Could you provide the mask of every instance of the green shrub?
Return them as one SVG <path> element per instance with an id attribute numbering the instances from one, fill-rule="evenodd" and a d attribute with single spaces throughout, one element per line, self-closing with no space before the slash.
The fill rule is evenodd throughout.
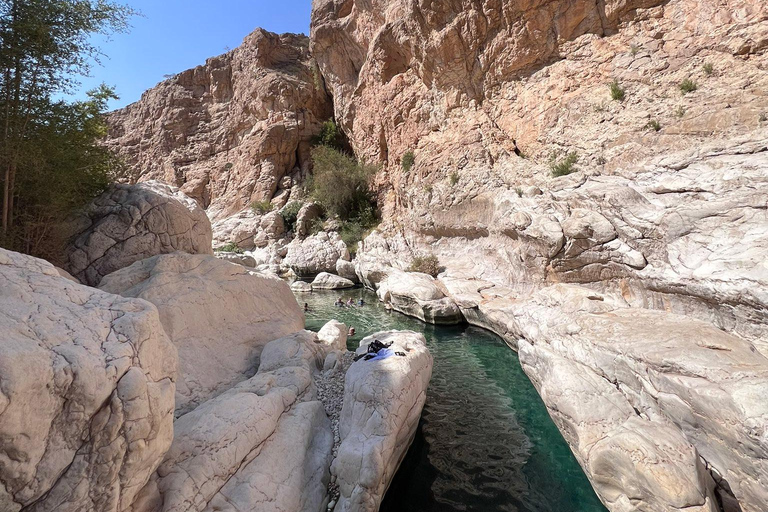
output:
<path id="1" fill-rule="evenodd" d="M 685 115 L 686 111 L 685 107 L 681 106 L 678 106 L 675 110 L 674 115 L 675 113 L 675 117 L 680 118 L 681 118 Z"/>
<path id="2" fill-rule="evenodd" d="M 432 184 L 428 184 L 423 187 L 425 192 L 428 194 L 432 194 L 433 192 L 433 186 Z"/>
<path id="3" fill-rule="evenodd" d="M 458 183 L 460 178 L 458 173 L 454 171 L 449 176 L 450 183 L 453 187 L 454 186 Z"/>
<path id="4" fill-rule="evenodd" d="M 758 121 L 760 122 L 764 122 L 768 121 L 768 113 L 764 112 L 761 112 L 758 117 Z"/>
<path id="5" fill-rule="evenodd" d="M 309 181 L 309 189 L 313 198 L 322 205 L 328 215 L 337 216 L 343 221 L 350 220 L 361 215 L 367 209 L 374 209 L 375 201 L 369 185 L 370 180 L 377 171 L 377 167 L 358 162 L 347 154 L 327 146 L 317 146 L 312 150 L 313 174 Z"/>
<path id="6" fill-rule="evenodd" d="M 550 167 L 551 167 L 552 176 L 557 177 L 568 175 L 576 171 L 575 165 L 578 161 L 578 155 L 574 152 L 572 152 L 567 154 L 564 158 L 558 161 L 553 159 Z"/>
<path id="7" fill-rule="evenodd" d="M 244 253 L 244 250 L 239 247 L 236 243 L 231 242 L 214 250 L 217 252 L 230 252 L 240 254 Z"/>
<path id="8" fill-rule="evenodd" d="M 611 99 L 618 101 L 623 101 L 625 98 L 625 91 L 620 85 L 616 79 L 610 85 L 610 89 Z"/>
<path id="9" fill-rule="evenodd" d="M 656 120 L 651 120 L 646 124 L 645 128 L 649 130 L 652 130 L 657 132 L 661 130 L 661 126 L 659 122 Z"/>
<path id="10" fill-rule="evenodd" d="M 523 192 L 522 188 L 518 187 L 514 189 L 516 190 L 515 191 L 518 196 L 518 197 L 522 198 L 523 196 Z"/>
<path id="11" fill-rule="evenodd" d="M 434 255 L 431 254 L 426 256 L 415 256 L 408 270 L 410 272 L 417 272 L 427 274 L 433 277 L 437 277 L 439 273 L 439 259 Z"/>
<path id="12" fill-rule="evenodd" d="M 633 55 L 631 56 L 636 56 L 640 49 L 640 47 L 635 44 L 631 44 L 630 47 L 630 53 Z"/>
<path id="13" fill-rule="evenodd" d="M 683 95 L 697 90 L 697 84 L 689 78 L 684 79 L 679 85 L 679 87 Z"/>
<path id="14" fill-rule="evenodd" d="M 406 174 L 410 171 L 413 166 L 415 162 L 415 154 L 411 151 L 407 151 L 403 156 L 401 160 L 402 169 Z"/>
<path id="15" fill-rule="evenodd" d="M 264 214 L 273 211 L 274 207 L 269 200 L 263 200 L 259 201 L 254 201 L 251 205 L 252 210 L 256 213 L 260 214 Z"/>
<path id="16" fill-rule="evenodd" d="M 703 65 L 703 69 L 704 73 L 708 76 L 712 75 L 714 71 L 714 66 L 710 63 L 706 63 Z"/>
<path id="17" fill-rule="evenodd" d="M 231 163 L 226 163 L 224 167 L 224 169 L 228 171 L 232 169 L 233 168 L 233 164 Z"/>
<path id="18" fill-rule="evenodd" d="M 291 201 L 282 208 L 279 213 L 283 220 L 287 230 L 291 231 L 295 230 L 298 214 L 302 207 L 302 203 L 298 201 Z"/>
<path id="19" fill-rule="evenodd" d="M 329 147 L 338 150 L 343 150 L 345 146 L 345 140 L 343 132 L 338 127 L 333 119 L 329 119 L 323 123 L 320 132 L 314 141 L 315 144 Z"/>

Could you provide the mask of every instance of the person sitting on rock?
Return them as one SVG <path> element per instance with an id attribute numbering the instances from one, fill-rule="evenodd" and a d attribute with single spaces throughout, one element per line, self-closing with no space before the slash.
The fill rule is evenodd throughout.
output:
<path id="1" fill-rule="evenodd" d="M 350 327 L 348 331 L 348 336 L 350 336 L 350 337 L 355 335 L 356 331 L 354 327 Z"/>

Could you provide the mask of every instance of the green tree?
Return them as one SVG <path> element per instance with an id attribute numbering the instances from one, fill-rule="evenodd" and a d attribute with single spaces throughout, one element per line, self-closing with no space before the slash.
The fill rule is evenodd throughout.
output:
<path id="1" fill-rule="evenodd" d="M 377 170 L 376 166 L 360 163 L 347 154 L 324 145 L 319 145 L 312 150 L 313 172 L 309 185 L 312 195 L 324 208 L 330 215 L 338 215 L 341 220 L 346 221 L 357 217 L 371 209 L 375 209 L 375 201 L 370 190 L 370 180 Z"/>
<path id="2" fill-rule="evenodd" d="M 77 77 L 87 75 L 103 54 L 91 41 L 91 35 L 126 31 L 128 18 L 135 13 L 131 8 L 108 0 L 0 0 L 0 178 L 2 182 L 0 240 L 4 246 L 34 253 L 34 246 L 40 245 L 40 230 L 29 224 L 43 221 L 43 210 L 61 216 L 65 210 L 77 206 L 106 185 L 109 169 L 116 163 L 97 143 L 107 132 L 101 115 L 114 92 L 103 86 L 90 94 L 88 100 L 72 103 L 53 99 L 58 95 L 72 92 L 77 85 Z"/>

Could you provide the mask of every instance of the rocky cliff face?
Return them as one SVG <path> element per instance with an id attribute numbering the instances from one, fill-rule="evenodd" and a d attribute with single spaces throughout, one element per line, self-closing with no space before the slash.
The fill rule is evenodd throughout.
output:
<path id="1" fill-rule="evenodd" d="M 760 511 L 768 500 L 768 410 L 763 397 L 768 394 L 768 138 L 768 6 L 760 0 L 585 0 L 537 2 L 528 0 L 314 0 L 310 56 L 306 38 L 256 31 L 240 48 L 161 84 L 133 105 L 113 115 L 110 144 L 122 152 L 138 180 L 157 178 L 179 186 L 201 204 L 214 222 L 214 238 L 263 252 L 257 263 L 278 267 L 286 260 L 299 270 L 324 270 L 347 258 L 318 237 L 286 244 L 278 215 L 256 215 L 246 208 L 256 199 L 282 206 L 307 172 L 309 140 L 333 110 L 358 157 L 383 164 L 377 178 L 384 223 L 362 244 L 355 263 L 358 278 L 397 309 L 432 322 L 464 319 L 497 332 L 513 347 L 604 503 L 613 511 L 647 510 Z M 437 279 L 402 272 L 416 255 L 436 254 L 443 269 Z M 401 164 L 409 151 L 414 155 L 414 166 Z"/>
<path id="2" fill-rule="evenodd" d="M 254 201 L 269 200 L 278 195 L 276 202 L 285 204 L 292 187 L 308 170 L 310 140 L 319 130 L 320 124 L 332 115 L 332 107 L 321 76 L 309 54 L 309 41 L 305 36 L 290 34 L 278 35 L 258 29 L 235 50 L 208 60 L 206 64 L 179 74 L 145 93 L 140 101 L 112 114 L 109 119 L 110 129 L 108 144 L 124 157 L 132 180 L 157 179 L 176 186 L 199 203 L 214 221 L 227 217 L 249 206 Z"/>
<path id="3" fill-rule="evenodd" d="M 436 254 L 444 270 L 433 285 L 471 322 L 491 329 L 519 348 L 524 366 L 604 502 L 612 510 L 761 510 L 768 497 L 766 410 L 755 398 L 768 392 L 768 298 L 763 291 L 768 283 L 768 138 L 768 7 L 762 2 L 744 0 L 560 2 L 458 0 L 451 2 L 315 1 L 311 48 L 334 98 L 335 114 L 359 157 L 383 163 L 378 181 L 385 222 L 363 245 L 356 262 L 360 279 L 386 299 L 389 279 L 418 255 Z M 644 455 L 623 461 L 618 454 L 642 445 Z M 416 158 L 412 169 L 400 162 L 409 150 Z M 403 300 L 418 301 L 407 283 Z M 682 493 L 668 496 L 658 490 L 668 486 Z"/>

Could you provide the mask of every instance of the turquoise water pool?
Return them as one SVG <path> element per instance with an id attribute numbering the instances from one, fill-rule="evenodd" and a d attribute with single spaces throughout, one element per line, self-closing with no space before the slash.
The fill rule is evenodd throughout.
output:
<path id="1" fill-rule="evenodd" d="M 342 292 L 318 292 L 297 296 L 300 303 L 308 302 L 307 329 L 317 330 L 327 321 L 334 318 L 356 328 L 356 336 L 349 341 L 349 348 L 356 348 L 361 338 L 381 330 L 406 329 L 424 333 L 434 360 L 433 374 L 419 432 L 382 505 L 381 512 L 443 512 L 460 511 L 483 512 L 503 511 L 558 512 L 605 512 L 578 463 L 550 418 L 542 401 L 520 367 L 516 353 L 508 348 L 500 338 L 487 331 L 472 327 L 440 327 L 427 325 L 404 315 L 386 311 L 371 292 L 361 289 Z M 333 305 L 337 297 L 363 299 L 368 303 L 364 307 L 340 308 Z"/>

